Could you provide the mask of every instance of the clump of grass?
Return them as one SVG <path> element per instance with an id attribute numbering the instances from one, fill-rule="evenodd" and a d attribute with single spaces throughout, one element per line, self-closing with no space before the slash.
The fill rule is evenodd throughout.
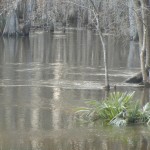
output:
<path id="1" fill-rule="evenodd" d="M 91 100 L 87 102 L 86 101 L 87 107 L 77 108 L 79 109 L 75 112 L 80 116 L 81 119 L 89 121 L 95 121 L 99 119 L 100 119 L 107 123 L 111 125 L 122 126 L 133 123 L 145 123 L 150 124 L 150 103 L 147 103 L 145 106 L 141 107 L 140 106 L 138 102 L 133 101 L 134 92 L 127 93 L 117 92 L 113 92 L 115 93 L 110 93 L 108 97 L 104 100 L 100 102 L 99 101 Z"/>

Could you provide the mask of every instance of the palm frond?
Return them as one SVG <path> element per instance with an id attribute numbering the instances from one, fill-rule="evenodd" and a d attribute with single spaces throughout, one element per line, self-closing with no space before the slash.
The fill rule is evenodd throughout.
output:
<path id="1" fill-rule="evenodd" d="M 124 120 L 126 119 L 115 117 L 117 118 L 112 119 L 109 124 L 112 125 L 119 126 L 117 127 L 122 126 L 126 126 L 127 124 L 127 120 Z"/>
<path id="2" fill-rule="evenodd" d="M 89 120 L 96 120 L 92 118 L 100 118 L 104 120 L 109 123 L 114 124 L 116 123 L 121 125 L 126 123 L 125 118 L 121 118 L 121 115 L 120 115 L 123 111 L 127 109 L 127 107 L 130 103 L 134 94 L 134 92 L 129 93 L 125 92 L 127 93 L 116 92 L 118 93 L 113 92 L 115 93 L 110 93 L 110 95 L 104 100 L 100 102 L 94 100 L 88 101 L 85 103 L 89 106 L 87 107 L 83 107 L 78 109 L 77 113 L 80 113 L 80 116 Z M 119 121 L 120 123 L 117 122 Z"/>

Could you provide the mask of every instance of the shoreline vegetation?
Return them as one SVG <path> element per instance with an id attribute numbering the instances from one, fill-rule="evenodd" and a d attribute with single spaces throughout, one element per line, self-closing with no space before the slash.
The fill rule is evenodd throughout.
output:
<path id="1" fill-rule="evenodd" d="M 142 107 L 139 103 L 139 101 L 135 101 L 133 100 L 134 92 L 128 92 L 130 93 L 124 92 L 126 93 L 118 92 L 112 92 L 114 93 L 110 93 L 107 98 L 102 101 L 91 100 L 86 102 L 87 107 L 83 107 L 77 108 L 76 113 L 75 113 L 78 119 L 81 120 L 88 122 L 92 122 L 101 121 L 105 124 L 110 125 L 119 126 L 117 127 L 123 126 L 139 124 L 145 124 L 150 125 L 150 102 L 147 103 L 143 106 Z"/>

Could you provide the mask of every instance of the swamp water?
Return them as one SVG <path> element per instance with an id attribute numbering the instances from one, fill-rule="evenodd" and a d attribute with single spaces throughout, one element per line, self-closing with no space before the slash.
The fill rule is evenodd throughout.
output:
<path id="1" fill-rule="evenodd" d="M 47 32 L 39 32 L 31 34 L 29 38 L 19 38 L 15 39 L 11 38 L 7 39 L 0 39 L 0 150 L 136 150 L 150 150 L 150 128 L 146 126 L 130 126 L 121 128 L 113 127 L 103 127 L 97 124 L 89 125 L 80 124 L 76 121 L 73 109 L 84 105 L 85 100 L 100 100 L 105 97 L 105 93 L 102 89 L 104 82 L 103 53 L 102 52 L 98 36 L 90 31 L 82 31 L 68 30 L 64 35 L 60 32 L 56 32 L 52 35 Z M 140 89 L 124 86 L 123 81 L 135 73 L 139 71 L 139 56 L 138 47 L 136 43 L 125 44 L 121 39 L 116 41 L 114 37 L 109 37 L 107 40 L 108 43 L 107 48 L 108 50 L 110 81 L 112 85 L 117 84 L 117 90 L 122 91 L 136 91 L 134 99 L 140 99 L 142 104 L 146 103 L 149 99 L 149 89 Z"/>

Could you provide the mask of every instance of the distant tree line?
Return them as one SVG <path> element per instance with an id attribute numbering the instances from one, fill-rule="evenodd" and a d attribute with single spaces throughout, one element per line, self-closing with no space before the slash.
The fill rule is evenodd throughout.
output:
<path id="1" fill-rule="evenodd" d="M 10 36 L 15 35 L 28 35 L 31 28 L 37 28 L 39 27 L 43 28 L 50 27 L 50 30 L 54 31 L 53 30 L 58 27 L 79 27 L 77 28 L 85 27 L 93 29 L 95 28 L 96 22 L 91 8 L 91 4 L 89 0 L 0 0 L 0 33 L 4 35 Z M 109 1 L 101 0 L 93 0 L 94 4 L 98 7 L 98 10 L 100 14 L 101 30 L 105 33 L 114 34 L 114 33 L 118 35 L 122 34 L 129 35 L 129 4 L 128 0 L 107 0 Z"/>
<path id="2" fill-rule="evenodd" d="M 31 29 L 35 30 L 39 28 L 44 29 L 51 31 L 72 27 L 80 28 L 85 27 L 97 31 L 99 35 L 102 45 L 103 45 L 104 55 L 106 58 L 106 49 L 104 37 L 107 33 L 109 35 L 130 37 L 130 39 L 135 40 L 139 42 L 140 52 L 141 52 L 140 57 L 141 66 L 140 81 L 139 79 L 139 75 L 133 80 L 127 80 L 130 82 L 143 82 L 144 84 L 148 82 L 149 71 L 150 61 L 150 25 L 150 0 L 0 0 L 0 34 L 4 36 L 20 36 L 18 35 L 28 36 Z M 106 66 L 106 73 L 107 71 L 107 64 Z"/>

